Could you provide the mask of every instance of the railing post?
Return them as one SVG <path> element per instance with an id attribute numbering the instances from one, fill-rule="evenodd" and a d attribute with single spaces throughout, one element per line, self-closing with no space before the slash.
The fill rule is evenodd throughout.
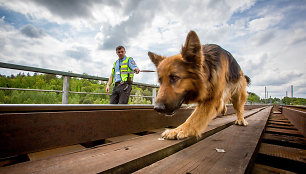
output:
<path id="1" fill-rule="evenodd" d="M 69 90 L 69 83 L 70 77 L 68 76 L 63 76 L 63 91 L 62 100 L 62 104 L 68 104 Z"/>
<path id="2" fill-rule="evenodd" d="M 154 104 L 156 100 L 156 88 L 152 88 L 152 104 Z"/>

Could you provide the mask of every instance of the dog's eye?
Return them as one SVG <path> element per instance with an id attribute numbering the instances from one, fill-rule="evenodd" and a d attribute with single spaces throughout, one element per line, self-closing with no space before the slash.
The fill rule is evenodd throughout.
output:
<path id="1" fill-rule="evenodd" d="M 175 75 L 171 75 L 169 77 L 171 85 L 172 84 L 174 84 L 181 78 Z"/>
<path id="2" fill-rule="evenodd" d="M 158 81 L 161 85 L 162 82 L 162 78 L 159 78 Z"/>

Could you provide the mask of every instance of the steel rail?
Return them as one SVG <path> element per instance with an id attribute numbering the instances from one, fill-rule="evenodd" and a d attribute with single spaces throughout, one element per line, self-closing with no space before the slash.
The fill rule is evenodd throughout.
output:
<path id="1" fill-rule="evenodd" d="M 108 78 L 96 76 L 87 75 L 61 71 L 47 69 L 21 65 L 13 64 L 8 63 L 0 62 L 0 67 L 3 68 L 13 69 L 20 70 L 28 71 L 33 72 L 44 73 L 49 74 L 60 75 L 65 76 L 82 78 L 86 79 L 99 80 L 104 81 L 108 81 Z M 156 88 L 160 87 L 158 85 L 148 84 L 137 82 L 133 82 L 133 85 L 148 87 Z"/>

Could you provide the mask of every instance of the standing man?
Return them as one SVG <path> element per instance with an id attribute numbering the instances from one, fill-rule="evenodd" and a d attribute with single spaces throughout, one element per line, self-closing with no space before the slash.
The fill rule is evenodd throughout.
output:
<path id="1" fill-rule="evenodd" d="M 115 85 L 112 94 L 110 98 L 110 104 L 127 104 L 129 100 L 129 96 L 132 89 L 132 84 L 134 73 L 134 71 L 137 75 L 140 71 L 132 57 L 128 57 L 124 54 L 126 54 L 125 48 L 122 46 L 118 46 L 116 49 L 116 54 L 118 55 L 119 59 L 115 62 L 112 70 L 112 74 L 111 74 L 106 87 L 106 92 L 109 93 L 110 87 L 110 86 L 113 82 Z"/>

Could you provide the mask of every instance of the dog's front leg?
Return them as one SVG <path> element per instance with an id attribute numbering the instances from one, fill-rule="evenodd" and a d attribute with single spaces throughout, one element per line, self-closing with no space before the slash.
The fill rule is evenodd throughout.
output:
<path id="1" fill-rule="evenodd" d="M 216 109 L 215 109 L 213 104 L 207 104 L 207 102 L 204 106 L 204 104 L 198 104 L 198 105 L 195 110 L 187 120 L 181 125 L 174 129 L 168 129 L 162 133 L 162 137 L 166 139 L 181 139 L 192 136 L 200 137 L 202 133 L 205 129 L 210 121 L 217 115 Z"/>

